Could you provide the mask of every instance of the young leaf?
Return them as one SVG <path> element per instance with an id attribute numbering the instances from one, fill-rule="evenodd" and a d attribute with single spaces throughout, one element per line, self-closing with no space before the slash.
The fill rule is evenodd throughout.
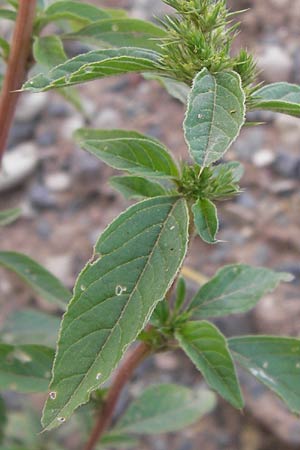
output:
<path id="1" fill-rule="evenodd" d="M 35 344 L 44 345 L 50 347 L 55 347 L 59 328 L 60 321 L 58 317 L 39 311 L 32 309 L 24 309 L 26 310 L 16 311 L 7 317 L 3 326 L 0 330 L 0 337 L 3 342 L 10 344 Z"/>
<path id="2" fill-rule="evenodd" d="M 142 393 L 140 397 L 132 402 L 127 410 L 116 426 L 112 431 L 140 434 L 157 434 L 175 431 L 182 429 L 196 422 L 204 415 L 212 411 L 216 403 L 214 394 L 210 391 L 206 390 L 193 391 L 185 387 L 173 384 L 153 385 Z"/>
<path id="3" fill-rule="evenodd" d="M 6 406 L 6 405 L 2 397 L 0 395 L 0 444 L 2 444 L 4 436 L 4 433 L 7 421 Z"/>
<path id="4" fill-rule="evenodd" d="M 38 345 L 26 345 L 14 346 L 6 344 L 0 344 L 0 384 L 2 390 L 12 390 L 20 392 L 46 392 L 49 381 L 54 354 L 54 350 Z"/>
<path id="5" fill-rule="evenodd" d="M 79 144 L 81 146 L 102 160 L 107 164 L 119 170 L 125 170 L 137 175 L 156 177 L 178 177 L 178 170 L 175 163 L 164 145 L 154 139 L 132 131 L 116 130 L 102 130 L 80 129 L 75 134 L 75 138 Z"/>
<path id="6" fill-rule="evenodd" d="M 300 339 L 290 338 L 266 336 L 245 336 L 229 339 L 229 345 L 234 357 L 239 364 L 257 378 L 260 382 L 264 384 L 278 395 L 287 405 L 292 412 L 300 414 Z"/>
<path id="7" fill-rule="evenodd" d="M 185 301 L 186 295 L 186 284 L 184 278 L 180 277 L 178 280 L 176 288 L 176 298 L 174 307 L 175 311 L 175 312 L 179 312 L 181 308 Z"/>
<path id="8" fill-rule="evenodd" d="M 191 155 L 197 163 L 204 167 L 210 166 L 214 162 L 220 159 L 225 153 L 234 140 L 236 139 L 245 120 L 245 95 L 241 85 L 241 80 L 239 75 L 234 72 L 223 72 L 212 75 L 205 67 L 195 78 L 188 99 L 188 106 L 184 123 L 185 138 L 189 148 Z"/>
<path id="9" fill-rule="evenodd" d="M 125 350 L 136 338 L 149 319 L 157 303 L 162 300 L 173 281 L 186 253 L 188 234 L 188 212 L 185 200 L 177 197 L 158 197 L 138 203 L 131 207 L 117 218 L 104 232 L 95 246 L 95 257 L 99 256 L 94 263 L 89 263 L 81 273 L 76 283 L 74 294 L 62 323 L 50 390 L 57 393 L 56 398 L 47 400 L 44 412 L 43 423 L 46 429 L 54 428 L 61 423 L 60 417 L 67 419 L 78 406 L 88 401 L 91 392 L 105 382 L 122 357 Z"/>
<path id="10" fill-rule="evenodd" d="M 8 225 L 16 220 L 21 214 L 21 209 L 19 208 L 12 208 L 14 209 L 3 210 L 5 211 L 0 211 L 0 226 L 3 226 Z"/>
<path id="11" fill-rule="evenodd" d="M 51 36 L 38 37 L 35 39 L 33 47 L 33 54 L 36 61 L 39 65 L 39 69 L 46 73 L 53 67 L 63 63 L 67 60 L 67 56 L 64 50 L 63 44 L 61 40 L 58 36 L 54 35 L 49 35 Z M 58 93 L 73 105 L 80 112 L 84 113 L 84 109 L 81 103 L 80 97 L 78 91 L 73 87 L 66 88 L 57 89 Z"/>
<path id="12" fill-rule="evenodd" d="M 45 15 L 42 20 L 44 24 L 54 21 L 61 20 L 70 20 L 86 24 L 96 21 L 108 18 L 110 17 L 110 13 L 105 10 L 88 3 L 84 3 L 77 1 L 72 0 L 66 1 L 57 1 L 50 5 L 45 11 Z"/>
<path id="13" fill-rule="evenodd" d="M 151 181 L 146 179 L 142 177 L 132 176 L 116 176 L 110 178 L 110 184 L 117 190 L 123 194 L 125 198 L 129 199 L 151 197 L 155 197 L 168 194 L 162 186 L 156 182 Z"/>
<path id="14" fill-rule="evenodd" d="M 209 386 L 215 390 L 235 407 L 239 409 L 243 407 L 243 401 L 238 380 L 233 362 L 226 339 L 214 325 L 208 322 L 203 321 L 201 322 L 189 322 L 185 324 L 176 332 L 176 337 L 181 347 L 202 374 Z"/>
<path id="15" fill-rule="evenodd" d="M 54 68 L 46 75 L 40 74 L 27 81 L 23 86 L 23 90 L 27 90 L 36 92 L 45 91 L 54 88 L 70 86 L 74 84 L 78 84 L 108 76 L 117 75 L 133 72 L 140 72 L 157 70 L 160 56 L 156 51 L 135 48 L 131 48 L 108 49 L 102 50 L 96 50 L 79 55 Z"/>
<path id="16" fill-rule="evenodd" d="M 216 237 L 219 227 L 219 223 L 217 213 L 217 208 L 209 199 L 201 198 L 193 205 L 192 209 L 194 217 L 195 224 L 197 231 L 200 236 L 206 243 L 213 244 L 217 242 Z"/>
<path id="17" fill-rule="evenodd" d="M 217 178 L 220 174 L 221 171 L 226 168 L 227 170 L 231 172 L 232 176 L 232 181 L 236 183 L 240 181 L 244 174 L 244 168 L 242 164 L 240 162 L 236 161 L 229 161 L 231 162 L 226 162 L 213 167 L 213 174 L 214 178 Z"/>
<path id="18" fill-rule="evenodd" d="M 252 99 L 255 101 L 251 109 L 259 109 L 272 111 L 290 115 L 300 117 L 300 86 L 293 84 L 282 82 L 271 84 L 263 87 L 254 93 Z"/>
<path id="19" fill-rule="evenodd" d="M 116 19 L 115 17 L 95 22 L 81 29 L 75 33 L 72 33 L 64 35 L 64 39 L 75 39 L 99 46 L 128 47 L 132 47 L 148 49 L 159 51 L 159 39 L 166 37 L 166 32 L 162 29 L 150 22 L 138 19 L 124 18 Z"/>
<path id="20" fill-rule="evenodd" d="M 27 256 L 19 253 L 6 251 L 2 251 L 0 254 L 0 265 L 14 272 L 28 284 L 42 297 L 46 300 L 59 306 L 64 308 L 71 297 L 71 294 L 57 278 L 36 262 Z"/>
<path id="21" fill-rule="evenodd" d="M 237 313 L 245 312 L 253 308 L 260 299 L 266 294 L 276 288 L 281 281 L 291 281 L 293 277 L 286 273 L 275 272 L 265 268 L 257 268 L 242 264 L 236 264 L 227 266 L 218 271 L 216 275 L 207 283 L 201 288 L 192 301 L 189 309 L 193 312 L 193 317 L 200 318 L 217 317 Z"/>

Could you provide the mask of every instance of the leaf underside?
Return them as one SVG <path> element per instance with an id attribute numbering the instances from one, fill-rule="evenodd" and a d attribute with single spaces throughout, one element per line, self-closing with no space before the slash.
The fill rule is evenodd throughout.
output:
<path id="1" fill-rule="evenodd" d="M 291 411 L 300 414 L 300 339 L 290 338 L 266 336 L 246 336 L 229 339 L 229 345 L 234 357 L 239 364 L 280 397 L 281 397 Z"/>
<path id="2" fill-rule="evenodd" d="M 185 387 L 173 384 L 163 384 L 161 385 L 154 385 L 146 389 L 139 398 L 133 401 L 123 416 L 117 424 L 115 429 L 119 432 L 125 432 L 139 434 L 156 434 L 176 431 L 184 428 L 192 424 L 211 411 L 215 405 L 215 396 L 211 391 L 205 390 L 194 391 Z"/>
<path id="3" fill-rule="evenodd" d="M 187 206 L 184 200 L 177 197 L 158 197 L 135 204 L 116 219 L 104 232 L 95 247 L 96 261 L 87 265 L 77 280 L 73 298 L 63 319 L 50 389 L 56 392 L 56 398 L 47 400 L 42 421 L 45 428 L 50 429 L 60 424 L 59 417 L 68 418 L 79 405 L 88 401 L 90 392 L 107 380 L 128 346 L 135 339 L 150 317 L 155 306 L 164 296 L 171 284 L 185 256 L 188 236 L 188 219 Z"/>
<path id="4" fill-rule="evenodd" d="M 279 82 L 269 85 L 265 86 L 260 89 L 254 93 L 253 97 L 254 103 L 251 109 L 259 109 L 272 111 L 286 114 L 298 117 L 300 117 L 300 86 L 293 84 L 283 82 Z"/>
<path id="5" fill-rule="evenodd" d="M 208 199 L 200 199 L 193 205 L 192 209 L 196 228 L 199 235 L 206 243 L 213 244 L 217 242 L 216 237 L 219 227 L 219 223 L 217 213 L 217 209 L 215 205 Z"/>
<path id="6" fill-rule="evenodd" d="M 26 255 L 14 252 L 2 251 L 0 254 L 0 265 L 14 272 L 44 299 L 59 306 L 59 307 L 64 308 L 71 297 L 71 294 L 56 277 L 35 261 Z"/>
<path id="7" fill-rule="evenodd" d="M 245 312 L 253 308 L 262 297 L 262 296 L 276 288 L 281 281 L 292 281 L 292 276 L 286 273 L 276 272 L 266 268 L 257 268 L 242 264 L 228 265 L 218 271 L 216 275 L 207 283 L 203 285 L 194 298 L 191 303 L 190 308 L 193 312 L 193 316 L 197 318 L 219 317 L 235 313 L 240 313 Z"/>
<path id="8" fill-rule="evenodd" d="M 241 80 L 238 74 L 234 72 L 224 72 L 213 75 L 205 67 L 194 79 L 193 86 L 189 94 L 188 102 L 188 106 L 184 123 L 185 138 L 189 148 L 191 156 L 196 162 L 202 166 L 209 166 L 214 162 L 221 158 L 235 139 L 236 139 L 245 120 L 245 95 L 241 85 Z"/>
<path id="9" fill-rule="evenodd" d="M 212 323 L 204 321 L 199 322 L 187 322 L 176 334 L 176 338 L 178 339 L 180 346 L 202 374 L 209 386 L 215 390 L 235 407 L 239 409 L 243 407 L 243 400 L 233 361 L 228 347 L 226 339 Z"/>
<path id="10" fill-rule="evenodd" d="M 139 175 L 153 177 L 174 177 L 178 176 L 178 170 L 172 158 L 165 147 L 157 140 L 133 131 L 115 130 L 80 129 L 75 134 L 75 138 L 83 148 L 87 150 L 95 156 L 102 160 L 107 164 L 119 170 L 125 170 L 134 174 Z"/>

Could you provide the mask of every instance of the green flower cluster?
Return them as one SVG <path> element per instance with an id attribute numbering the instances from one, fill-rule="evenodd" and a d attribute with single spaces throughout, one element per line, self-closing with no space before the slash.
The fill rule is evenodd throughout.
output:
<path id="1" fill-rule="evenodd" d="M 236 57 L 231 54 L 232 43 L 238 32 L 239 23 L 232 23 L 233 17 L 240 12 L 228 12 L 225 0 L 164 0 L 165 3 L 173 7 L 177 12 L 173 15 L 167 15 L 161 22 L 168 33 L 162 44 L 162 51 L 163 55 L 161 63 L 165 72 L 169 73 L 171 77 L 184 82 L 191 86 L 194 76 L 205 67 L 212 73 L 230 70 L 236 71 L 241 77 L 244 89 L 250 96 L 257 73 L 255 63 L 252 56 L 243 48 Z"/>

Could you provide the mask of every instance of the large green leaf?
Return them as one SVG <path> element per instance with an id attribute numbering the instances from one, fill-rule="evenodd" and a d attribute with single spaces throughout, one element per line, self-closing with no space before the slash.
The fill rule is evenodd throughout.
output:
<path id="1" fill-rule="evenodd" d="M 45 15 L 42 19 L 42 23 L 45 24 L 49 22 L 60 20 L 70 20 L 78 22 L 84 24 L 86 24 L 103 19 L 110 18 L 110 13 L 104 9 L 99 8 L 91 4 L 84 2 L 84 3 L 77 1 L 71 0 L 63 1 L 57 1 L 50 5 L 45 11 Z"/>
<path id="2" fill-rule="evenodd" d="M 47 401 L 42 422 L 46 428 L 50 429 L 60 424 L 63 418 L 67 419 L 78 406 L 88 401 L 90 393 L 106 380 L 120 360 L 128 345 L 134 341 L 149 319 L 157 303 L 162 300 L 173 281 L 186 253 L 188 234 L 188 212 L 185 200 L 177 197 L 158 197 L 136 204 L 123 213 L 104 231 L 95 247 L 95 262 L 90 262 L 81 273 L 76 283 L 73 298 L 63 319 L 50 390 L 56 392 L 56 398 Z"/>
<path id="3" fill-rule="evenodd" d="M 12 10 L 8 9 L 1 8 L 0 11 L 0 17 L 1 19 L 5 19 L 13 21 L 17 20 L 16 19 L 16 12 Z"/>
<path id="4" fill-rule="evenodd" d="M 122 434 L 113 433 L 109 433 L 104 435 L 103 435 L 102 439 L 101 437 L 100 445 L 101 446 L 97 447 L 97 450 L 102 449 L 114 448 L 115 449 L 127 449 L 132 450 L 133 448 L 137 448 L 139 443 L 138 440 L 137 440 L 130 436 Z"/>
<path id="5" fill-rule="evenodd" d="M 78 84 L 97 79 L 107 76 L 118 75 L 131 72 L 140 72 L 157 70 L 160 55 L 152 50 L 141 49 L 133 48 L 106 49 L 104 50 L 96 50 L 79 55 L 52 69 L 47 76 L 43 74 L 37 75 L 26 82 L 23 86 L 23 90 L 28 90 L 37 92 L 42 91 L 46 91 L 53 88 L 64 87 L 74 84 Z"/>
<path id="6" fill-rule="evenodd" d="M 45 73 L 46 73 L 53 67 L 63 63 L 67 60 L 67 56 L 64 50 L 63 44 L 59 36 L 55 35 L 49 35 L 51 36 L 38 37 L 35 39 L 33 47 L 33 54 L 35 59 L 38 64 L 38 69 Z M 84 113 L 79 94 L 75 87 L 59 88 L 58 90 L 59 94 L 72 104 L 75 108 Z"/>
<path id="7" fill-rule="evenodd" d="M 54 355 L 54 351 L 46 347 L 35 345 L 26 345 L 14 346 L 6 344 L 0 344 L 0 385 L 2 390 L 12 390 L 20 392 L 41 392 L 46 391 L 51 373 L 51 367 Z"/>
<path id="8" fill-rule="evenodd" d="M 216 237 L 219 227 L 219 223 L 217 213 L 217 208 L 209 199 L 201 198 L 193 205 L 192 209 L 196 228 L 199 235 L 206 243 L 212 244 L 217 242 Z"/>
<path id="9" fill-rule="evenodd" d="M 138 19 L 124 18 L 116 19 L 115 17 L 95 22 L 81 29 L 75 33 L 72 33 L 64 35 L 64 39 L 75 39 L 99 46 L 132 47 L 159 50 L 159 39 L 166 37 L 166 31 L 150 22 Z"/>
<path id="10" fill-rule="evenodd" d="M 186 322 L 176 334 L 176 337 L 181 347 L 202 374 L 208 384 L 235 407 L 239 409 L 243 407 L 243 401 L 238 380 L 233 362 L 226 339 L 214 325 L 205 321 L 199 322 Z"/>
<path id="11" fill-rule="evenodd" d="M 281 281 L 290 281 L 294 278 L 286 273 L 275 272 L 266 268 L 257 268 L 242 264 L 236 264 L 227 266 L 218 271 L 216 275 L 198 291 L 191 303 L 190 309 L 195 317 L 200 318 L 217 317 L 237 313 L 245 312 L 253 308 L 260 299 L 267 293 L 276 288 Z"/>
<path id="12" fill-rule="evenodd" d="M 132 402 L 127 410 L 114 429 L 121 432 L 140 434 L 156 434 L 176 431 L 184 428 L 196 422 L 205 414 L 209 413 L 214 407 L 216 403 L 214 394 L 210 391 L 202 389 L 197 392 L 185 387 L 173 384 L 162 384 L 152 386 L 144 391 L 141 396 Z"/>
<path id="13" fill-rule="evenodd" d="M 300 414 L 300 340 L 293 338 L 262 336 L 248 336 L 229 339 L 229 345 L 234 357 L 239 364 L 246 369 L 262 383 L 266 385 L 280 397 L 282 398 L 292 412 Z"/>
<path id="14" fill-rule="evenodd" d="M 253 98 L 254 102 L 251 109 L 259 109 L 273 111 L 290 115 L 300 117 L 300 86 L 293 84 L 283 82 L 280 82 L 265 86 L 260 89 L 254 93 Z"/>
<path id="15" fill-rule="evenodd" d="M 10 344 L 35 344 L 44 345 L 50 347 L 55 347 L 59 328 L 60 320 L 58 317 L 39 311 L 32 309 L 26 309 L 24 310 L 14 312 L 6 318 L 5 322 L 0 330 L 0 337 L 3 342 Z"/>
<path id="16" fill-rule="evenodd" d="M 184 124 L 185 138 L 189 147 L 190 152 L 195 161 L 202 166 L 209 166 L 214 162 L 221 158 L 235 139 L 236 139 L 245 120 L 245 95 L 241 85 L 241 80 L 239 75 L 234 72 L 226 72 L 218 73 L 213 75 L 205 67 L 197 75 L 194 80 L 193 85 L 188 98 L 188 106 Z"/>
<path id="17" fill-rule="evenodd" d="M 168 194 L 166 191 L 159 183 L 148 180 L 142 177 L 132 176 L 116 176 L 110 178 L 110 184 L 117 190 L 123 194 L 125 198 L 129 199 L 140 198 L 154 197 Z"/>
<path id="18" fill-rule="evenodd" d="M 80 129 L 75 134 L 75 138 L 82 147 L 104 161 L 109 165 L 120 170 L 125 170 L 137 175 L 156 177 L 178 177 L 178 170 L 176 165 L 164 145 L 154 139 L 132 131 L 116 130 L 102 130 Z"/>
<path id="19" fill-rule="evenodd" d="M 64 308 L 71 297 L 71 294 L 56 277 L 49 272 L 34 260 L 23 254 L 17 253 L 16 252 L 2 251 L 0 254 L 0 265 L 14 272 L 28 284 L 42 297 L 46 300 L 59 306 Z"/>
<path id="20" fill-rule="evenodd" d="M 4 433 L 7 421 L 6 406 L 6 405 L 2 397 L 0 395 L 0 444 L 2 444 L 4 436 Z"/>
<path id="21" fill-rule="evenodd" d="M 0 226 L 4 226 L 9 224 L 15 221 L 21 214 L 21 209 L 19 208 L 11 208 L 13 209 L 3 210 L 5 211 L 0 211 Z"/>

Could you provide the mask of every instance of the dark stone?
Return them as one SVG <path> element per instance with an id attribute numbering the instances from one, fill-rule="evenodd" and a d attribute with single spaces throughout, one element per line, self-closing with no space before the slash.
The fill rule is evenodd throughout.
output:
<path id="1" fill-rule="evenodd" d="M 31 203 L 34 208 L 39 209 L 51 209 L 56 207 L 56 204 L 55 197 L 52 195 L 47 187 L 41 184 L 35 183 L 31 188 L 29 194 L 29 198 Z"/>
<path id="2" fill-rule="evenodd" d="M 57 137 L 55 133 L 52 131 L 48 130 L 44 132 L 39 134 L 36 139 L 38 146 L 45 147 L 53 145 L 57 142 Z"/>
<path id="3" fill-rule="evenodd" d="M 285 153 L 281 152 L 277 157 L 274 163 L 273 164 L 273 168 L 276 173 L 284 177 L 290 178 L 294 178 L 296 177 L 299 160 L 295 157 L 287 153 Z"/>
<path id="4" fill-rule="evenodd" d="M 67 117 L 70 115 L 70 108 L 68 104 L 67 103 L 59 102 L 52 102 L 54 103 L 50 103 L 47 109 L 47 112 L 50 117 L 58 118 L 62 118 Z"/>
<path id="5" fill-rule="evenodd" d="M 34 137 L 34 135 L 36 123 L 35 121 L 32 121 L 28 122 L 16 122 L 13 126 L 9 134 L 8 143 L 7 145 L 8 149 L 12 148 L 25 141 L 30 140 Z"/>

